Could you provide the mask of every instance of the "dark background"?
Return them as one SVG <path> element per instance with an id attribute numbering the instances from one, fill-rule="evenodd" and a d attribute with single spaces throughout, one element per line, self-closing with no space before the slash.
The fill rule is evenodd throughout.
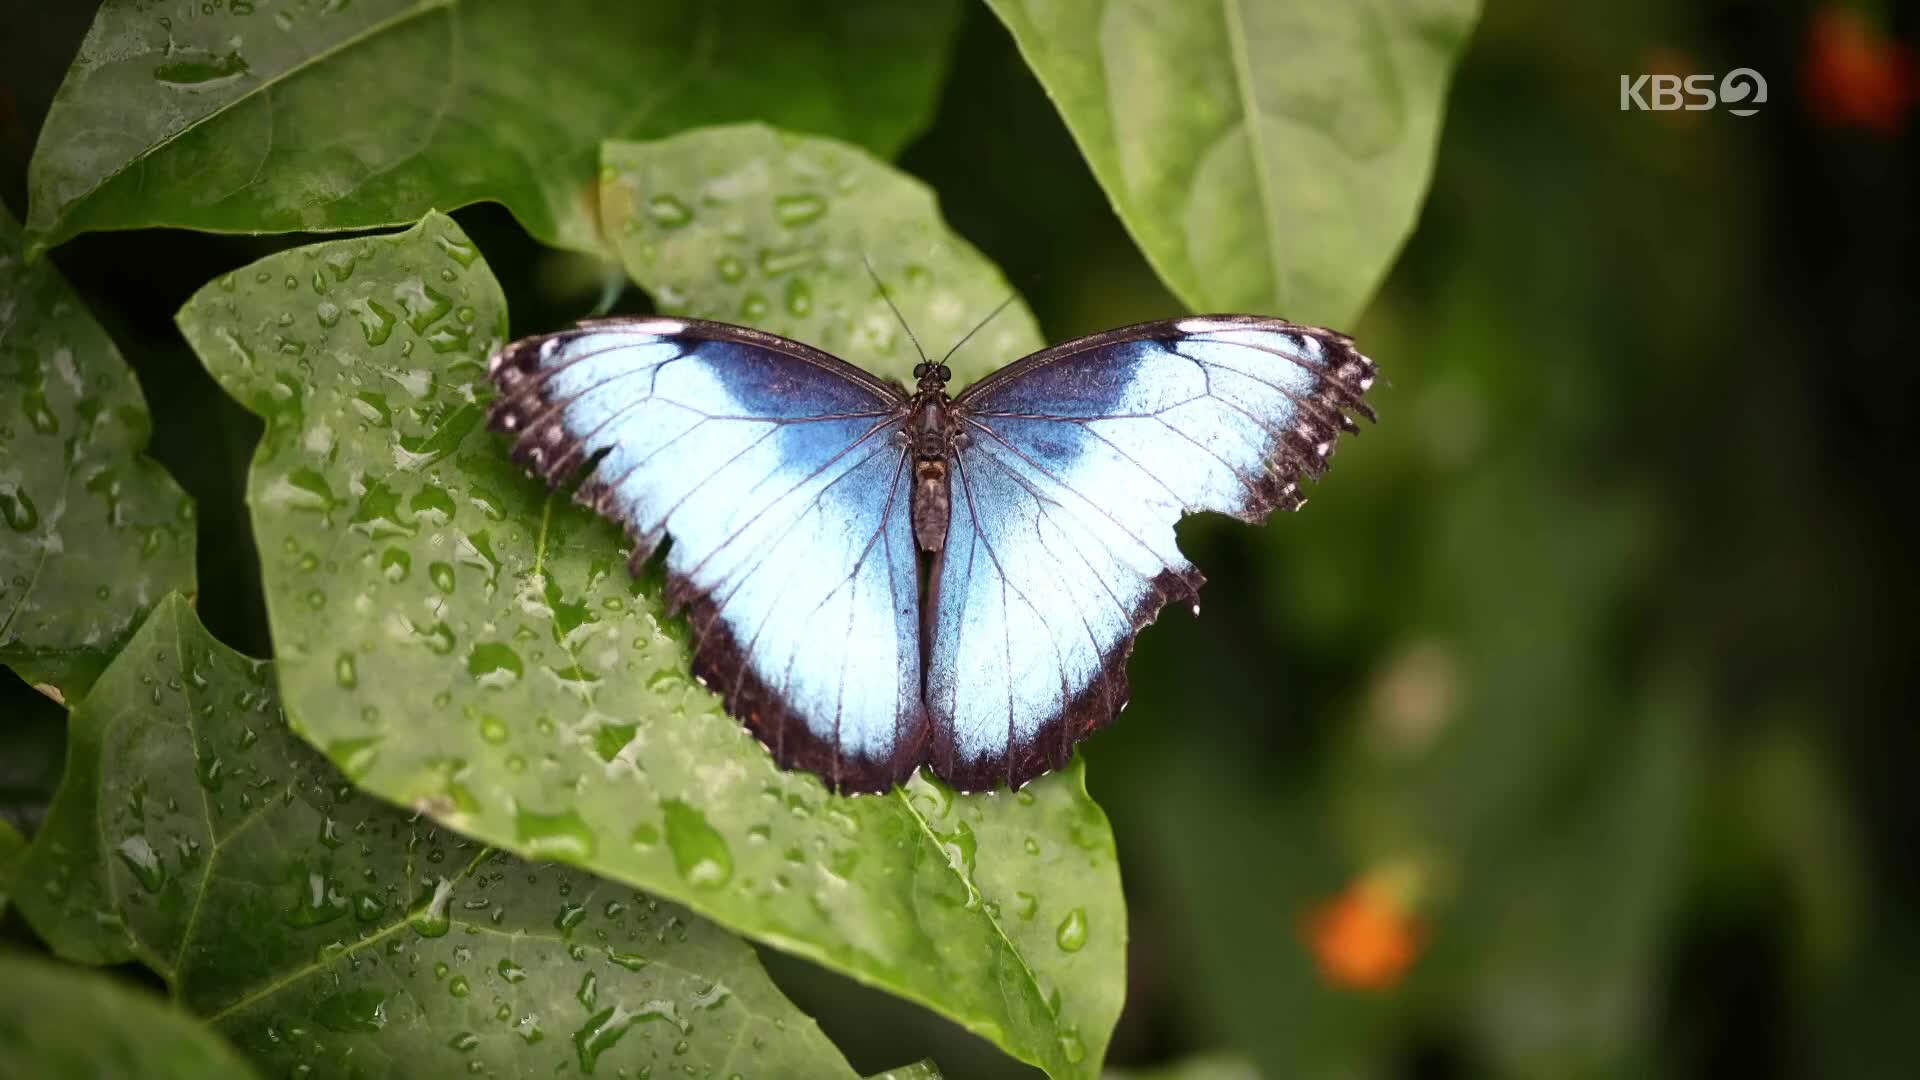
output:
<path id="1" fill-rule="evenodd" d="M 1087 745 L 1092 789 L 1115 822 L 1131 910 L 1130 989 L 1111 1060 L 1141 1069 L 1201 1051 L 1229 1051 L 1274 1076 L 1920 1075 L 1912 1025 L 1920 1014 L 1920 801 L 1908 794 L 1917 755 L 1911 621 L 1920 610 L 1907 413 L 1916 401 L 1916 139 L 1912 6 L 1628 2 L 1577 6 L 1492 1 L 1457 73 L 1428 204 L 1402 257 L 1355 332 L 1386 372 L 1380 426 L 1349 442 L 1307 511 L 1256 531 L 1211 518 L 1182 526 L 1183 545 L 1210 577 L 1203 619 L 1175 615 L 1141 639 L 1126 720 Z M 936 121 L 901 164 L 936 187 L 951 223 L 1004 268 L 1054 339 L 1180 311 L 1137 254 L 1004 30 L 981 7 L 970 11 Z M 307 237 L 236 238 L 172 232 L 84 235 L 51 255 L 134 363 L 156 419 L 153 452 L 198 499 L 202 617 L 228 642 L 258 656 L 269 652 L 241 491 L 256 424 L 213 385 L 178 338 L 170 316 L 201 281 Z M 925 1012 L 771 954 L 774 973 L 859 1066 L 876 1069 L 930 1053 L 955 1077 L 1010 1071 L 1006 1058 Z M 6 3 L 0 195 L 23 218 L 26 162 L 52 92 L 92 18 L 91 3 Z M 518 333 L 562 324 L 594 305 L 571 258 L 537 248 L 497 206 L 458 212 L 506 286 Z M 1313 915 L 1363 882 L 1386 882 L 1414 962 L 1375 989 L 1340 984 L 1317 967 Z M 1772 95 L 1759 114 L 1620 112 L 1620 74 L 1720 72 L 1744 65 L 1767 75 Z M 0 769 L 0 810 L 30 824 L 57 760 L 59 714 L 7 675 L 0 707 L 49 738 Z"/>

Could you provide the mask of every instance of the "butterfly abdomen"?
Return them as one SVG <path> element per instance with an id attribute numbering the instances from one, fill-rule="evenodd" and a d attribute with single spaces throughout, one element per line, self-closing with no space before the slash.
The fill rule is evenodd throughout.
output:
<path id="1" fill-rule="evenodd" d="M 937 382 L 930 382 L 916 398 L 910 423 L 902 432 L 913 455 L 913 486 L 911 500 L 911 517 L 916 546 L 922 552 L 936 554 L 944 550 L 951 517 L 951 480 L 950 457 L 953 448 L 954 426 L 945 395 Z"/>
<path id="2" fill-rule="evenodd" d="M 917 548 L 928 553 L 939 553 L 944 549 L 951 516 L 951 486 L 948 462 L 943 458 L 917 458 L 914 463 L 914 482 L 911 507 L 913 531 Z"/>

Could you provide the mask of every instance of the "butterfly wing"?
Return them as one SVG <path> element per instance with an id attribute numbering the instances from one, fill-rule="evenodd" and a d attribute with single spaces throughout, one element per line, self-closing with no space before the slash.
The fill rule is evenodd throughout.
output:
<path id="1" fill-rule="evenodd" d="M 682 319 L 609 319 L 507 345 L 489 369 L 502 394 L 492 408 L 489 425 L 516 437 L 514 458 L 555 486 L 590 465 L 574 498 L 623 526 L 636 545 L 631 564 L 636 573 L 668 536 L 673 540 L 665 560 L 670 608 L 690 608 L 695 638 L 694 670 L 785 767 L 812 770 L 837 790 L 882 791 L 908 776 L 924 754 L 926 721 L 920 695 L 917 562 L 906 508 L 905 453 L 891 438 L 907 405 L 901 390 L 824 353 L 789 340 L 735 326 Z"/>
<path id="2" fill-rule="evenodd" d="M 1340 431 L 1358 430 L 1349 413 L 1373 418 L 1363 398 L 1375 368 L 1343 335 L 1266 318 L 1227 316 L 1149 323 L 1065 343 L 1011 365 L 967 390 L 953 407 L 969 440 L 956 454 L 952 520 L 934 594 L 925 695 L 932 725 L 931 760 L 936 773 L 966 790 L 1016 785 L 1068 762 L 1074 743 L 1110 721 L 1126 703 L 1124 665 L 1136 634 L 1173 598 L 1195 602 L 1203 577 L 1176 547 L 1174 524 L 1184 514 L 1211 510 L 1252 522 L 1301 505 L 1300 478 L 1322 474 Z"/>

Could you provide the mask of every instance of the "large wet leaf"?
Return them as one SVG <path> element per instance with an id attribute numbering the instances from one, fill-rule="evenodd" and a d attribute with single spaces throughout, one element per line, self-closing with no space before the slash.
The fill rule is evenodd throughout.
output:
<path id="1" fill-rule="evenodd" d="M 204 1017 L 269 1072 L 369 1075 L 548 1074 L 573 1068 L 619 1074 L 686 1068 L 721 1074 L 747 1061 L 773 1075 L 853 1075 L 813 1023 L 779 995 L 747 944 L 673 905 L 564 867 L 521 862 L 356 791 L 330 763 L 288 732 L 268 665 L 218 645 L 177 595 L 161 604 L 73 715 L 68 777 L 19 877 L 22 913 L 58 954 L 83 961 L 138 958 L 166 979 L 180 1003 Z"/>
<path id="2" fill-rule="evenodd" d="M 256 1075 L 235 1051 L 193 1017 L 162 1000 L 102 973 L 72 969 L 17 953 L 0 951 L 0 1076 L 62 1080 L 137 1076 L 154 1080 L 245 1080 Z"/>
<path id="3" fill-rule="evenodd" d="M 629 273 L 669 312 L 754 326 L 816 345 L 862 366 L 907 382 L 919 355 L 862 264 L 868 260 L 922 345 L 937 360 L 1014 293 L 994 266 L 943 223 L 931 189 L 854 147 L 826 138 L 796 136 L 756 124 L 703 129 L 648 143 L 608 143 L 603 150 L 602 219 Z M 1031 312 L 1016 298 L 951 357 L 958 384 L 963 385 L 1043 345 Z"/>
<path id="4" fill-rule="evenodd" d="M 30 170 L 31 230 L 47 246 L 84 230 L 170 225 L 220 231 L 326 230 L 411 222 L 429 209 L 501 201 L 541 240 L 581 249 L 596 249 L 594 173 L 601 138 L 658 135 L 697 124 L 756 118 L 849 138 L 889 155 L 927 119 L 957 11 L 955 0 L 922 0 L 906 12 L 890 0 L 755 0 L 721 6 L 686 0 L 628 3 L 599 0 L 386 0 L 289 4 L 107 1 L 52 105 Z"/>
<path id="5" fill-rule="evenodd" d="M 1196 310 L 1265 312 L 1309 322 L 1344 324 L 1357 316 L 1414 223 L 1431 171 L 1448 76 L 1478 12 L 1478 0 L 1241 0 L 1172 4 L 1133 0 L 988 0 L 1049 93 L 1121 218 L 1165 283 Z"/>
<path id="6" fill-rule="evenodd" d="M 779 771 L 765 750 L 690 679 L 684 625 L 663 615 L 657 584 L 630 580 L 619 530 L 524 477 L 481 424 L 485 357 L 507 330 L 501 296 L 490 272 L 451 220 L 433 214 L 408 234 L 322 243 L 272 256 L 203 290 L 179 313 L 180 326 L 223 386 L 268 421 L 248 485 L 283 693 L 295 726 L 369 790 L 428 811 L 464 833 L 524 853 L 565 860 L 678 900 L 732 928 L 938 1009 L 1017 1055 L 1065 1075 L 1093 1072 L 1118 1013 L 1123 987 L 1125 920 L 1111 833 L 1077 766 L 1014 795 L 958 797 L 924 778 L 887 797 L 833 798 L 815 777 Z"/>
<path id="7" fill-rule="evenodd" d="M 142 454 L 150 433 L 149 415 L 136 380 L 113 344 L 50 263 L 25 264 L 19 223 L 0 208 L 0 660 L 31 682 L 51 687 L 66 699 L 81 695 L 150 607 L 170 589 L 193 590 L 195 578 L 193 504 L 165 470 Z"/>

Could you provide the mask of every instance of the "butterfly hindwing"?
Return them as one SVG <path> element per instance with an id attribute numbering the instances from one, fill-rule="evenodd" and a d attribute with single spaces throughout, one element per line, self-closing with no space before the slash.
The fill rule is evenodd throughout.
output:
<path id="1" fill-rule="evenodd" d="M 1203 576 L 1178 550 L 1173 527 L 1183 514 L 1210 510 L 1257 523 L 1273 510 L 1299 507 L 1301 476 L 1321 474 L 1339 433 L 1356 429 L 1348 413 L 1373 416 L 1362 400 L 1374 370 L 1343 335 L 1263 318 L 1236 315 L 1146 324 L 1065 343 L 1010 366 L 968 389 L 954 405 L 966 439 L 955 456 L 952 524 L 934 586 L 926 690 L 934 771 L 964 789 L 1017 785 L 1066 762 L 1076 742 L 1110 721 L 1127 700 L 1124 666 L 1135 636 L 1170 599 L 1194 602 Z"/>
<path id="2" fill-rule="evenodd" d="M 923 756 L 927 723 L 921 701 L 916 556 L 905 506 L 904 453 L 892 439 L 907 405 L 901 390 L 813 348 L 739 327 L 681 319 L 609 319 L 514 343 L 497 355 L 490 373 L 503 394 L 491 410 L 491 425 L 516 437 L 514 458 L 555 486 L 590 465 L 575 498 L 622 525 L 635 543 L 635 569 L 671 537 L 665 561 L 670 607 L 688 610 L 696 638 L 694 669 L 786 767 L 813 771 L 838 790 L 882 791 L 908 776 Z"/>

